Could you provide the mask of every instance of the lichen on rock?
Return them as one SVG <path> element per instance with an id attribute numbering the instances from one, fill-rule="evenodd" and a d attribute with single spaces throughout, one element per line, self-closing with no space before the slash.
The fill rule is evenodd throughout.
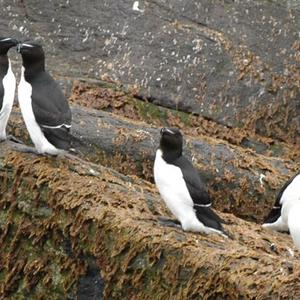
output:
<path id="1" fill-rule="evenodd" d="M 299 255 L 296 250 L 293 257 L 290 253 L 295 250 L 289 235 L 264 230 L 258 225 L 241 220 L 230 214 L 221 214 L 228 223 L 225 228 L 232 233 L 232 239 L 226 239 L 217 235 L 207 236 L 161 226 L 157 219 L 158 215 L 169 216 L 153 185 L 136 177 L 124 176 L 108 168 L 62 158 L 41 157 L 13 152 L 6 144 L 0 144 L 1 155 L 0 242 L 1 251 L 0 262 L 0 294 L 5 298 L 46 299 L 44 298 L 69 299 L 82 295 L 82 289 L 100 299 L 160 299 L 164 298 L 185 299 L 240 297 L 247 298 L 266 298 L 270 297 L 297 298 L 300 294 L 298 279 L 299 275 Z M 95 284 L 88 287 L 83 283 L 86 278 L 93 278 Z"/>

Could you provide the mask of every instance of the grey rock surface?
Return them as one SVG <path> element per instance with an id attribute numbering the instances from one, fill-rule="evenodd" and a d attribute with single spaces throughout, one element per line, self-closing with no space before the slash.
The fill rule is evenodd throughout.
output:
<path id="1" fill-rule="evenodd" d="M 240 217 L 253 221 L 261 222 L 272 207 L 279 189 L 287 179 L 299 168 L 300 164 L 283 158 L 267 157 L 237 146 L 232 145 L 219 139 L 207 138 L 199 139 L 184 137 L 184 153 L 197 169 L 207 185 L 215 207 L 220 210 L 233 213 Z M 141 122 L 136 122 L 102 111 L 84 108 L 77 106 L 72 106 L 73 121 L 72 134 L 82 142 L 74 146 L 82 158 L 111 168 L 123 174 L 129 174 L 145 178 L 153 183 L 153 164 L 156 150 L 159 144 L 160 135 L 158 129 Z M 14 111 L 11 118 L 11 123 L 15 129 L 13 131 L 17 137 L 24 139 L 26 128 L 20 124 L 20 112 Z"/>
<path id="2" fill-rule="evenodd" d="M 107 1 L 78 1 L 0 0 L 0 35 L 11 35 L 23 40 L 38 40 L 43 43 L 47 54 L 47 65 L 52 74 L 72 78 L 85 77 L 116 81 L 127 87 L 133 87 L 140 98 L 160 105 L 198 114 L 230 127 L 241 127 L 256 131 L 260 134 L 299 144 L 300 112 L 300 70 L 300 43 L 299 39 L 300 23 L 300 0 L 251 1 L 225 0 L 213 1 L 209 0 L 195 1 L 168 0 L 154 1 L 113 0 Z M 14 66 L 19 67 L 20 61 L 13 52 Z"/>

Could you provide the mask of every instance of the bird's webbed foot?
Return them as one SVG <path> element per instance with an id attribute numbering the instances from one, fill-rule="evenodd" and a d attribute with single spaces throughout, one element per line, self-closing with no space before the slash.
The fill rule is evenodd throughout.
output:
<path id="1" fill-rule="evenodd" d="M 178 220 L 174 219 L 172 219 L 160 216 L 159 218 L 158 216 L 158 222 L 163 226 L 177 228 L 181 228 L 181 224 Z"/>
<path id="2" fill-rule="evenodd" d="M 6 138 L 6 139 L 15 143 L 22 144 L 24 144 L 23 141 L 19 140 L 19 139 L 12 135 L 8 135 Z"/>

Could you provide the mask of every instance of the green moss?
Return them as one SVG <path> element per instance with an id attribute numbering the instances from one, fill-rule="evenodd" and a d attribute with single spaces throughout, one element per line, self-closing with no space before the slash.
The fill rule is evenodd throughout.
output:
<path id="1" fill-rule="evenodd" d="M 166 118 L 167 120 L 167 113 L 166 109 L 161 108 L 158 106 L 150 103 L 137 100 L 135 100 L 135 105 L 139 113 L 139 114 L 144 121 L 153 122 L 153 120 L 156 120 L 166 124 L 164 125 L 167 125 Z"/>
<path id="2" fill-rule="evenodd" d="M 8 218 L 9 213 L 8 210 L 0 209 L 0 228 L 2 228 L 6 225 Z"/>
<path id="3" fill-rule="evenodd" d="M 182 123 L 183 123 L 187 126 L 191 126 L 190 118 L 190 114 L 185 113 L 180 111 L 177 111 L 176 114 L 180 119 Z"/>
<path id="4" fill-rule="evenodd" d="M 272 144 L 274 145 L 271 145 L 270 149 L 272 152 L 272 153 L 275 157 L 283 155 L 284 151 L 283 147 L 281 145 L 277 144 Z"/>

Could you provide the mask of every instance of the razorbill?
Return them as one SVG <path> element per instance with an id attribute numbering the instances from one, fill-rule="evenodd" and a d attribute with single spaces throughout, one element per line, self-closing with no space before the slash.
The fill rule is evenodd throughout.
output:
<path id="1" fill-rule="evenodd" d="M 68 103 L 59 86 L 51 76 L 45 71 L 45 55 L 42 46 L 36 43 L 28 42 L 18 45 L 18 51 L 22 56 L 22 61 L 21 78 L 18 87 L 18 99 L 24 121 L 32 141 L 38 153 L 56 155 L 62 152 L 60 149 L 69 151 L 71 140 L 69 132 L 71 127 L 71 111 Z"/>
<path id="2" fill-rule="evenodd" d="M 296 200 L 300 200 L 300 172 L 287 181 L 282 187 L 279 192 L 276 198 L 275 203 L 269 214 L 266 218 L 262 226 L 265 228 L 267 228 L 278 231 L 289 231 L 289 227 L 286 221 L 282 220 L 282 209 L 284 204 Z"/>
<path id="3" fill-rule="evenodd" d="M 11 63 L 9 59 L 7 54 L 10 48 L 15 46 L 19 43 L 16 39 L 10 38 L 0 38 L 0 141 L 6 140 L 6 128 L 7 124 L 12 108 L 14 100 L 15 90 L 16 84 L 16 80 L 11 68 Z"/>
<path id="4" fill-rule="evenodd" d="M 227 236 L 221 224 L 222 220 L 211 208 L 211 201 L 205 186 L 196 170 L 187 158 L 182 155 L 183 139 L 181 132 L 176 128 L 161 128 L 160 146 L 156 153 L 154 165 L 154 179 L 161 196 L 172 213 L 179 221 L 184 231 L 202 232 L 207 234 L 216 233 Z"/>

